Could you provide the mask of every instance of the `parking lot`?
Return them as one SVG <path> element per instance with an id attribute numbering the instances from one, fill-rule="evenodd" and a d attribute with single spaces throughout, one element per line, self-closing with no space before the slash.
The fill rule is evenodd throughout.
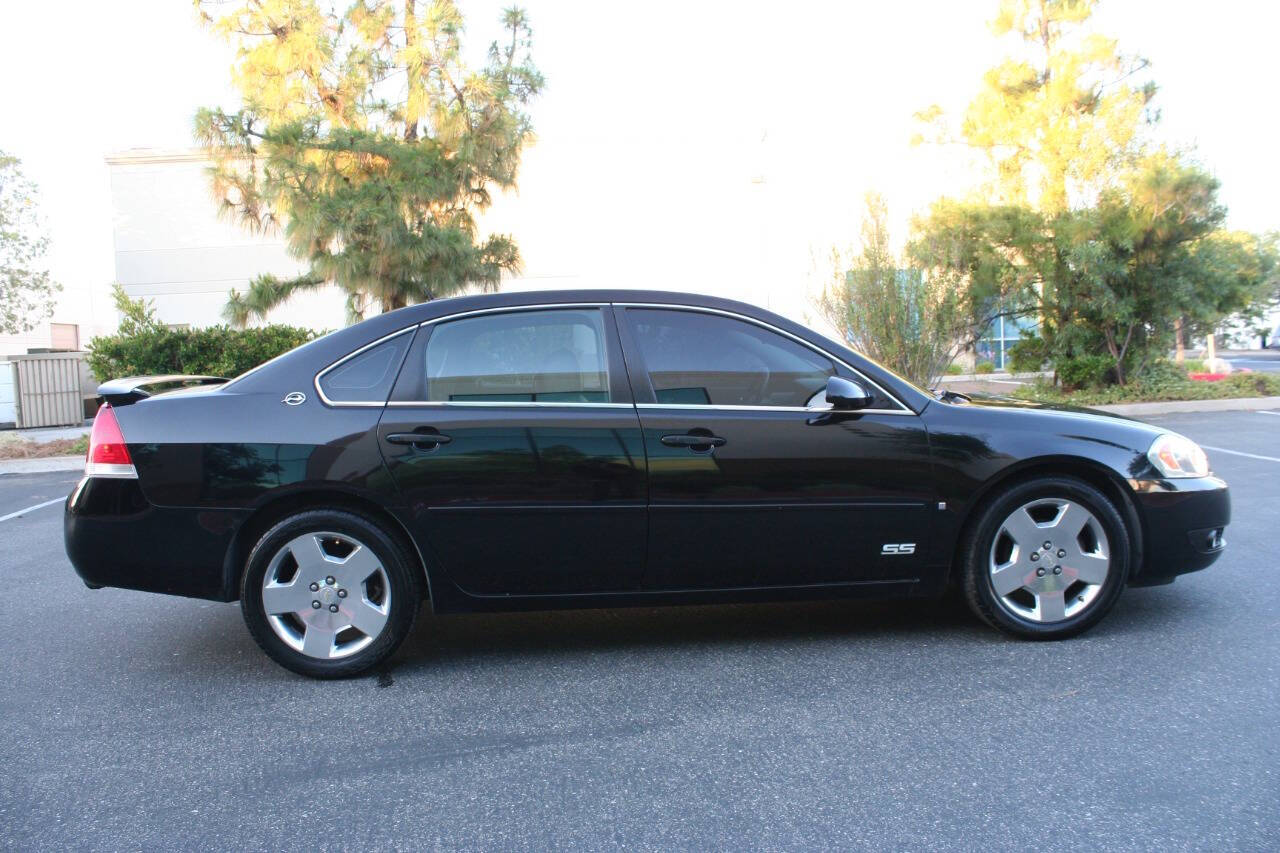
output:
<path id="1" fill-rule="evenodd" d="M 1061 643 L 1024 643 L 996 634 L 951 602 L 781 604 L 439 617 L 425 615 L 390 667 L 369 678 L 325 684 L 293 676 L 261 655 L 242 624 L 238 606 L 83 587 L 64 556 L 57 503 L 0 521 L 0 571 L 8 626 L 0 715 L 0 843 L 20 848 L 117 848 L 209 846 L 255 849 L 353 847 L 918 848 L 1273 848 L 1280 832 L 1280 581 L 1276 569 L 1280 490 L 1280 413 L 1237 412 L 1150 418 L 1201 442 L 1234 491 L 1228 553 L 1213 567 L 1166 587 L 1129 590 L 1106 621 L 1084 637 Z M 75 474 L 0 476 L 0 517 L 67 494 Z"/>

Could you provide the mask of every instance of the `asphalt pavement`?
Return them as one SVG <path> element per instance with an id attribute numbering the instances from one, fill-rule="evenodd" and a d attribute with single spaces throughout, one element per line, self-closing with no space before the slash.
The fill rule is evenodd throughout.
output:
<path id="1" fill-rule="evenodd" d="M 1231 363 L 1235 369 L 1246 368 L 1255 371 L 1280 372 L 1280 350 L 1266 350 L 1223 354 L 1223 358 Z"/>
<path id="2" fill-rule="evenodd" d="M 1166 587 L 1128 590 L 1107 620 L 1082 638 L 1056 643 L 1013 641 L 979 624 L 952 602 L 835 603 L 669 608 L 423 618 L 390 667 L 372 676 L 343 682 L 313 682 L 282 670 L 257 651 L 236 606 L 82 586 L 64 557 L 57 504 L 0 522 L 0 572 L 7 623 L 0 719 L 0 845 L 21 849 L 216 848 L 635 848 L 1274 849 L 1280 825 L 1280 582 L 1275 567 L 1280 467 L 1280 414 L 1235 412 L 1151 418 L 1208 445 L 1213 467 L 1233 484 L 1234 514 L 1227 553 L 1214 567 Z M 70 491 L 76 474 L 0 476 L 0 517 Z"/>

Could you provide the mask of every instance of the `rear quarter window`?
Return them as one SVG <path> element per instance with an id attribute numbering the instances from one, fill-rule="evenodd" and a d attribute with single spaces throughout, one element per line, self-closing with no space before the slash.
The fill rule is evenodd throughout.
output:
<path id="1" fill-rule="evenodd" d="M 412 337 L 411 330 L 406 330 L 363 351 L 358 352 L 325 371 L 318 381 L 320 389 L 327 401 L 335 403 L 385 403 L 389 395 Z"/>

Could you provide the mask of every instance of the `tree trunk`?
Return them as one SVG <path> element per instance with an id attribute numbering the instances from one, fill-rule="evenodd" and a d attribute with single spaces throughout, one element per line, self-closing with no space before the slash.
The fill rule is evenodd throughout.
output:
<path id="1" fill-rule="evenodd" d="M 1175 319 L 1175 363 L 1182 365 L 1185 360 L 1185 340 L 1183 318 L 1180 316 Z"/>
<path id="2" fill-rule="evenodd" d="M 416 15 L 415 0 L 405 0 L 404 27 L 406 51 L 411 53 L 416 41 Z M 403 136 L 406 142 L 415 142 L 417 138 L 417 127 L 419 119 L 416 109 L 407 109 Z M 411 61 L 410 66 L 407 70 L 406 79 L 408 90 L 407 104 L 413 103 L 414 90 L 422 85 L 416 72 L 417 64 Z"/>

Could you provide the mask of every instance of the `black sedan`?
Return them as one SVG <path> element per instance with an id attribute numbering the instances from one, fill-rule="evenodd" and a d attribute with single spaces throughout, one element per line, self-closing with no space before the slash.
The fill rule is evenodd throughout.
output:
<path id="1" fill-rule="evenodd" d="M 927 393 L 842 345 L 774 314 L 738 302 L 665 292 L 573 291 L 463 297 L 400 309 L 318 339 L 231 381 L 197 377 L 150 377 L 107 382 L 99 390 L 106 403 L 95 421 L 85 476 L 66 503 L 64 541 L 84 583 L 240 602 L 248 627 L 267 654 L 294 671 L 323 678 L 357 674 L 389 656 L 409 633 L 424 598 L 437 613 L 826 597 L 935 596 L 956 585 L 980 619 L 1017 636 L 1050 639 L 1074 635 L 1102 619 L 1126 585 L 1155 585 L 1212 564 L 1223 550 L 1230 498 L 1199 447 L 1182 436 L 1124 418 Z"/>

